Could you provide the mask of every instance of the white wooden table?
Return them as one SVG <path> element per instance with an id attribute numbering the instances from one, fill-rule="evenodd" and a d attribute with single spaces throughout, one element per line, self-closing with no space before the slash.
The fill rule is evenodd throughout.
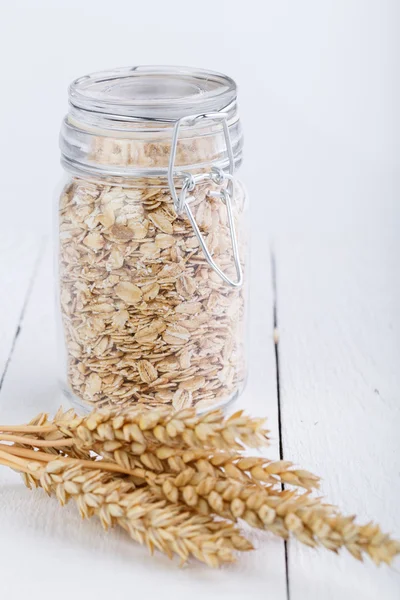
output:
<path id="1" fill-rule="evenodd" d="M 394 232 L 382 227 L 372 236 L 276 236 L 270 255 L 261 226 L 254 220 L 250 377 L 246 392 L 238 403 L 254 415 L 267 415 L 274 439 L 269 455 L 288 459 L 323 476 L 322 493 L 346 512 L 358 514 L 360 520 L 376 519 L 384 529 L 400 537 L 400 442 L 400 295 L 399 244 Z M 266 600 L 331 599 L 395 600 L 400 597 L 400 566 L 376 568 L 368 560 L 361 565 L 345 553 L 336 556 L 325 551 L 315 552 L 293 541 L 287 544 L 263 533 L 254 536 L 257 551 L 240 559 L 236 565 L 214 571 L 195 563 L 181 570 L 159 554 L 154 559 L 117 530 L 105 534 L 96 521 L 81 521 L 73 505 L 61 509 L 55 499 L 48 498 L 40 491 L 28 492 L 16 472 L 0 468 L 0 598 L 106 599 L 114 597 L 185 600 L 192 599 Z M 53 300 L 51 242 L 10 229 L 0 237 L 0 379 L 0 422 L 23 422 L 41 410 L 54 412 L 61 400 L 58 390 Z"/>

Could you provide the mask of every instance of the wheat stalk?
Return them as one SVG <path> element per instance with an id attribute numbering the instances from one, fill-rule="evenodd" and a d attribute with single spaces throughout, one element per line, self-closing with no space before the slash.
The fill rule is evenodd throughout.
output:
<path id="1" fill-rule="evenodd" d="M 221 410 L 215 410 L 199 415 L 193 408 L 185 409 L 177 412 L 172 407 L 164 406 L 153 409 L 140 406 L 135 406 L 126 410 L 110 410 L 94 411 L 86 417 L 68 416 L 63 415 L 53 422 L 63 432 L 80 440 L 91 447 L 95 442 L 116 441 L 141 444 L 144 452 L 149 445 L 159 444 L 187 448 L 207 448 L 223 450 L 241 450 L 245 447 L 258 447 L 268 445 L 268 431 L 262 427 L 265 420 L 250 418 L 240 411 L 229 417 L 225 417 Z"/>
<path id="2" fill-rule="evenodd" d="M 176 473 L 183 471 L 188 466 L 193 467 L 199 472 L 203 472 L 218 478 L 222 473 L 226 477 L 245 483 L 259 483 L 273 485 L 287 484 L 308 489 L 319 488 L 319 478 L 308 471 L 301 469 L 296 469 L 291 461 L 274 461 L 264 457 L 248 457 L 234 452 L 214 451 L 197 449 L 175 452 L 168 447 L 163 446 L 154 449 L 154 455 L 161 461 L 168 461 L 169 470 Z"/>
<path id="3" fill-rule="evenodd" d="M 222 480 L 188 468 L 173 478 L 169 475 L 145 473 L 146 480 L 159 496 L 167 498 L 171 503 L 182 502 L 203 514 L 216 514 L 235 521 L 240 518 L 253 527 L 268 530 L 286 539 L 292 534 L 301 542 L 313 547 L 321 545 L 335 552 L 344 546 L 356 559 L 361 559 L 363 553 L 367 553 L 377 565 L 383 562 L 390 564 L 395 555 L 400 553 L 400 543 L 383 534 L 378 526 L 373 524 L 359 526 L 354 523 L 355 517 L 344 517 L 331 505 L 323 504 L 321 499 L 313 497 L 308 493 L 300 493 L 289 490 L 281 491 L 271 487 L 261 489 L 256 486 L 246 485 L 232 479 Z"/>
<path id="4" fill-rule="evenodd" d="M 125 449 L 121 443 L 112 441 L 108 442 L 96 442 L 93 447 L 94 451 L 105 459 L 114 462 L 124 468 L 129 468 L 135 471 L 141 468 L 147 469 L 157 473 L 179 473 L 189 466 L 201 473 L 206 473 L 216 478 L 224 479 L 229 478 L 240 481 L 244 484 L 275 485 L 289 484 L 309 490 L 319 487 L 319 478 L 306 470 L 296 469 L 290 461 L 275 461 L 262 457 L 245 457 L 240 454 L 197 449 L 193 450 L 181 450 L 173 447 L 163 446 L 155 446 L 140 454 L 136 454 L 137 450 L 134 443 L 131 448 Z"/>
<path id="5" fill-rule="evenodd" d="M 182 565 L 192 556 L 212 567 L 217 567 L 224 563 L 229 563 L 235 561 L 235 551 L 246 551 L 252 549 L 251 545 L 232 524 L 206 516 L 198 515 L 182 504 L 171 505 L 165 500 L 158 498 L 150 488 L 136 489 L 132 481 L 98 469 L 91 469 L 80 465 L 78 460 L 72 459 L 76 464 L 60 459 L 55 459 L 44 464 L 38 461 L 31 461 L 0 450 L 0 462 L 21 472 L 27 487 L 42 487 L 47 494 L 56 496 L 61 505 L 65 505 L 70 498 L 74 499 L 83 518 L 89 518 L 96 514 L 105 530 L 117 524 L 127 531 L 132 539 L 147 546 L 152 553 L 156 548 L 171 558 L 175 554 L 179 555 Z"/>

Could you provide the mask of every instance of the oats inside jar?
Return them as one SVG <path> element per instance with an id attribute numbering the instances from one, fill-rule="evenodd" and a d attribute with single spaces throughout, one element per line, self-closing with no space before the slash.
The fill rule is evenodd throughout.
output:
<path id="1" fill-rule="evenodd" d="M 144 402 L 151 404 L 167 403 L 179 408 L 195 405 L 206 408 L 234 395 L 243 384 L 245 365 L 243 342 L 244 291 L 230 288 L 215 274 L 207 263 L 188 219 L 178 218 L 174 212 L 170 193 L 164 188 L 145 188 L 132 199 L 129 188 L 88 182 L 77 178 L 63 191 L 60 204 L 60 275 L 62 315 L 68 358 L 68 381 L 73 393 L 86 403 L 98 406 Z M 209 197 L 204 187 L 197 195 L 193 210 L 202 233 L 209 246 L 218 265 L 234 277 L 234 268 L 225 206 L 220 200 Z M 237 192 L 235 202 L 235 218 L 239 219 L 243 204 Z"/>

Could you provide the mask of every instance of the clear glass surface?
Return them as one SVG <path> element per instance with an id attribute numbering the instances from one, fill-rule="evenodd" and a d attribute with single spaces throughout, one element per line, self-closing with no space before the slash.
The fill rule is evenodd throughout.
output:
<path id="1" fill-rule="evenodd" d="M 70 112 L 63 124 L 61 139 L 63 162 L 70 176 L 58 202 L 58 257 L 59 311 L 62 334 L 62 386 L 68 397 L 82 408 L 129 405 L 142 402 L 152 405 L 171 404 L 177 409 L 192 406 L 202 410 L 228 402 L 243 390 L 246 375 L 245 331 L 247 274 L 246 196 L 241 184 L 235 181 L 232 207 L 245 283 L 241 289 L 230 287 L 208 265 L 189 220 L 175 211 L 166 177 L 174 121 L 181 116 L 210 110 L 230 110 L 229 124 L 237 167 L 241 161 L 242 140 L 234 82 L 225 76 L 178 68 L 145 67 L 119 70 L 78 79 L 70 88 Z M 235 273 L 226 207 L 222 198 L 211 196 L 220 186 L 211 181 L 197 184 L 188 199 L 200 230 L 218 266 L 234 279 Z M 177 165 L 191 165 L 191 172 L 209 172 L 213 166 L 226 167 L 226 148 L 220 124 L 203 123 L 198 127 L 184 128 L 177 149 Z"/>

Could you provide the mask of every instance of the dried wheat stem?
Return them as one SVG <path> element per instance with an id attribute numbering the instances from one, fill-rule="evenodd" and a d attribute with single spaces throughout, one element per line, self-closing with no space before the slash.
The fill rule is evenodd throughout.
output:
<path id="1" fill-rule="evenodd" d="M 251 549 L 251 544 L 229 523 L 193 513 L 182 505 L 171 506 L 164 500 L 159 500 L 149 488 L 136 490 L 133 483 L 100 470 L 88 469 L 78 464 L 73 466 L 61 459 L 51 461 L 45 466 L 13 456 L 10 460 L 16 464 L 12 467 L 25 473 L 24 480 L 28 487 L 40 485 L 49 495 L 55 495 L 63 506 L 72 497 L 76 502 L 82 517 L 86 518 L 96 515 L 105 529 L 118 524 L 127 531 L 134 540 L 146 545 L 152 551 L 157 548 L 171 558 L 176 553 L 183 563 L 193 556 L 210 566 L 215 567 L 235 560 L 234 550 L 245 551 Z"/>
<path id="2" fill-rule="evenodd" d="M 28 463 L 25 462 L 27 461 L 22 458 L 17 456 L 11 455 L 8 453 L 0 449 L 0 460 L 11 464 L 15 465 L 15 468 L 17 468 L 19 464 L 20 466 L 24 466 Z"/>
<path id="3" fill-rule="evenodd" d="M 0 432 L 14 433 L 38 433 L 43 434 L 52 432 L 57 431 L 57 427 L 54 425 L 21 425 L 0 425 Z"/>
<path id="4" fill-rule="evenodd" d="M 15 470 L 15 469 L 20 471 L 21 470 L 18 465 L 18 464 L 12 461 L 12 459 L 8 460 L 0 456 L 0 463 L 2 466 L 6 466 L 11 468 Z"/>
<path id="5" fill-rule="evenodd" d="M 76 465 L 83 467 L 121 474 L 130 475 L 135 478 L 135 471 L 128 469 L 126 469 L 120 465 L 102 460 L 84 460 L 62 456 L 60 457 L 65 464 Z M 54 460 L 54 455 L 38 451 L 30 450 L 13 446 L 8 446 L 0 444 L 1 454 L 6 453 L 25 458 L 29 458 L 35 461 L 47 463 Z"/>
<path id="6" fill-rule="evenodd" d="M 36 438 L 33 438 L 11 434 L 0 434 L 0 441 L 7 441 L 17 443 L 38 447 L 62 448 L 64 447 L 73 446 L 74 442 L 73 438 L 69 439 L 51 440 L 44 440 Z"/>

